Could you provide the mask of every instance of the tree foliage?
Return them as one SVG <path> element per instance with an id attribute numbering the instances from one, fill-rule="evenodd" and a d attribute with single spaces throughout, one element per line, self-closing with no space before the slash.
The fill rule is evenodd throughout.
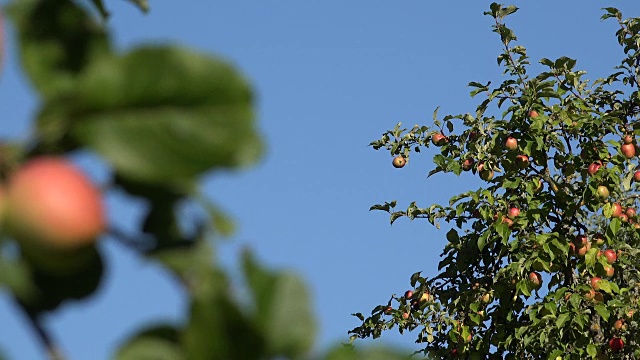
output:
<path id="1" fill-rule="evenodd" d="M 145 214 L 132 230 L 117 228 L 117 214 L 110 214 L 109 228 L 99 241 L 119 241 L 140 257 L 159 264 L 180 283 L 190 303 L 182 323 L 158 323 L 140 330 L 121 345 L 114 358 L 119 360 L 236 359 L 295 359 L 312 358 L 338 360 L 403 358 L 390 349 L 355 350 L 341 345 L 320 355 L 313 349 L 316 330 L 316 321 L 305 282 L 293 272 L 266 269 L 248 249 L 241 260 L 244 283 L 234 283 L 225 268 L 215 260 L 215 240 L 232 232 L 233 225 L 217 207 L 199 191 L 198 182 L 203 174 L 222 169 L 243 167 L 255 164 L 262 152 L 262 139 L 256 128 L 253 90 L 247 80 L 232 64 L 215 56 L 179 46 L 158 44 L 138 46 L 123 54 L 114 50 L 105 24 L 109 12 L 102 0 L 93 0 L 88 7 L 71 0 L 16 0 L 4 9 L 15 29 L 24 74 L 38 94 L 39 102 L 29 139 L 22 141 L 6 139 L 0 145 L 0 203 L 4 185 L 25 162 L 42 156 L 68 158 L 79 153 L 91 153 L 108 166 L 107 181 L 101 185 L 105 196 L 112 193 L 125 194 L 129 204 L 145 204 Z M 43 316 L 94 294 L 101 284 L 107 265 L 102 248 L 93 243 L 81 253 L 88 261 L 61 274 L 44 271 L 38 258 L 26 256 L 26 246 L 3 226 L 0 243 L 0 286 L 13 297 L 26 314 L 52 359 L 63 359 L 61 349 L 42 323 Z M 201 210 L 187 217 L 181 210 L 186 204 Z M 70 261 L 81 254 L 66 251 L 61 260 Z M 146 11 L 147 1 L 131 0 L 136 5 Z M 245 289 L 247 293 L 240 299 L 237 287 Z"/>
<path id="2" fill-rule="evenodd" d="M 504 70 L 500 84 L 470 82 L 471 96 L 480 99 L 475 112 L 441 117 L 435 110 L 433 125 L 405 129 L 399 124 L 370 145 L 408 160 L 411 153 L 430 147 L 438 148 L 429 175 L 448 172 L 460 176 L 478 175 L 487 185 L 452 197 L 448 204 L 422 207 L 414 201 L 404 210 L 398 210 L 395 200 L 376 205 L 370 209 L 388 212 L 392 223 L 399 218 L 424 219 L 439 227 L 442 222 L 449 224 L 437 276 L 428 279 L 417 273 L 410 278 L 411 290 L 373 309 L 370 316 L 355 314 L 363 323 L 351 331 L 352 339 L 380 336 L 386 329 L 415 332 L 423 354 L 431 358 L 506 359 L 634 359 L 640 356 L 639 280 L 640 220 L 636 216 L 639 177 L 636 138 L 640 131 L 640 90 L 640 18 L 625 19 L 616 8 L 605 8 L 602 19 L 611 19 L 619 24 L 616 36 L 623 58 L 610 75 L 590 82 L 572 58 L 541 59 L 542 72 L 534 73 L 525 47 L 518 44 L 516 35 L 504 21 L 519 8 L 493 3 L 485 14 L 494 20 L 493 28 L 504 48 L 496 61 Z M 405 163 L 393 161 L 397 168 Z"/>

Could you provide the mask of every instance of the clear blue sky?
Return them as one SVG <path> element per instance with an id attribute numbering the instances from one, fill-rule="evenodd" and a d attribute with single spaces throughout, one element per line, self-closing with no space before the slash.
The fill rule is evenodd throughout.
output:
<path id="1" fill-rule="evenodd" d="M 410 274 L 420 270 L 427 276 L 435 274 L 446 231 L 433 229 L 427 222 L 401 220 L 390 227 L 386 214 L 367 211 L 373 203 L 396 199 L 403 205 L 415 199 L 421 205 L 446 202 L 455 193 L 481 185 L 473 175 L 438 175 L 426 180 L 432 152 L 413 157 L 406 169 L 394 170 L 389 153 L 374 151 L 366 145 L 401 120 L 410 127 L 415 123 L 430 124 L 432 111 L 441 105 L 440 114 L 472 112 L 477 104 L 468 97 L 468 81 L 498 81 L 501 73 L 495 62 L 500 49 L 498 36 L 490 31 L 491 19 L 481 14 L 488 9 L 489 1 L 298 1 L 150 1 L 153 10 L 145 17 L 122 0 L 106 1 L 113 13 L 109 26 L 113 29 L 116 46 L 123 51 L 139 43 L 173 42 L 220 55 L 236 64 L 253 81 L 258 97 L 259 124 L 269 148 L 262 162 L 250 171 L 213 174 L 202 179 L 205 192 L 236 219 L 239 231 L 221 249 L 220 256 L 232 267 L 239 248 L 248 244 L 262 261 L 271 266 L 296 270 L 308 280 L 320 326 L 317 349 L 346 340 L 348 330 L 360 324 L 349 313 L 368 310 L 387 300 L 390 294 L 406 291 Z M 157 265 L 138 259 L 125 249 L 107 240 L 102 244 L 108 253 L 109 271 L 101 290 L 88 301 L 68 305 L 46 320 L 69 359 L 109 359 L 118 344 L 140 327 L 158 320 L 181 320 L 185 312 L 185 299 Z M 587 70 L 591 80 L 606 74 L 621 56 L 614 37 L 615 21 L 600 22 L 600 2 L 546 1 L 513 2 L 522 9 L 508 20 L 535 63 L 541 57 L 555 58 L 564 55 L 578 59 L 578 67 Z M 0 138 L 26 138 L 37 101 L 19 71 L 13 33 L 9 28 L 9 54 L 0 81 Z M 0 291 L 0 345 L 11 359 L 41 359 L 43 354 L 29 327 L 4 294 Z M 116 195 L 109 198 L 111 221 L 125 226 L 140 210 Z M 640 16 L 640 3 L 618 1 L 606 6 L 618 6 L 626 16 Z M 398 336 L 388 333 L 382 340 L 414 349 L 414 335 Z M 99 179 L 101 169 L 85 157 L 79 161 Z"/>

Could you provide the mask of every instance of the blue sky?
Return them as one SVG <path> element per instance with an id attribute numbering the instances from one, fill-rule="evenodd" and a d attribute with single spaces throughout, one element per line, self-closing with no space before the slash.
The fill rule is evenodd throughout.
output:
<path id="1" fill-rule="evenodd" d="M 259 125 L 269 147 L 261 164 L 247 171 L 210 174 L 202 179 L 204 191 L 236 219 L 238 230 L 234 237 L 220 246 L 221 261 L 233 268 L 239 249 L 247 245 L 269 266 L 295 270 L 308 281 L 320 327 L 317 349 L 346 340 L 348 330 L 360 324 L 349 313 L 368 310 L 387 300 L 390 294 L 407 291 L 410 275 L 418 270 L 428 277 L 435 274 L 446 230 L 437 230 L 424 221 L 401 220 L 390 226 L 386 214 L 367 211 L 372 204 L 396 199 L 403 205 L 415 200 L 421 205 L 446 202 L 453 194 L 482 185 L 478 179 L 466 173 L 459 177 L 441 174 L 427 179 L 432 151 L 413 157 L 404 170 L 393 169 L 389 153 L 374 151 L 366 145 L 401 120 L 409 127 L 416 123 L 429 125 L 434 108 L 441 106 L 440 114 L 474 112 L 476 102 L 469 98 L 468 81 L 499 82 L 501 71 L 495 63 L 500 50 L 499 37 L 490 31 L 492 19 L 482 15 L 490 1 L 401 1 L 243 1 L 225 2 L 196 0 L 180 2 L 151 1 L 152 11 L 146 17 L 123 1 L 106 1 L 113 13 L 109 26 L 113 29 L 115 44 L 123 51 L 137 44 L 173 42 L 221 56 L 236 64 L 255 85 Z M 69 359 L 109 359 L 119 342 L 140 327 L 158 320 L 180 321 L 185 313 L 186 300 L 162 270 L 107 239 L 102 245 L 108 254 L 109 271 L 101 290 L 87 302 L 69 304 L 46 320 Z M 622 55 L 615 43 L 615 21 L 600 22 L 601 6 L 592 1 L 513 1 L 521 10 L 507 20 L 535 62 L 542 57 L 555 58 L 564 55 L 578 59 L 577 67 L 588 71 L 591 80 L 606 74 Z M 27 139 L 37 100 L 20 72 L 12 32 L 8 29 L 8 56 L 0 80 L 0 138 Z M 0 292 L 0 345 L 11 359 L 38 359 L 44 356 L 30 329 L 4 293 Z M 109 196 L 110 221 L 126 225 L 141 210 L 124 202 L 120 195 Z M 397 336 L 389 332 L 381 341 L 415 349 L 413 335 Z M 616 1 L 605 6 L 618 6 L 626 16 L 640 16 L 640 3 Z M 89 158 L 80 158 L 79 162 L 99 180 L 102 169 Z"/>

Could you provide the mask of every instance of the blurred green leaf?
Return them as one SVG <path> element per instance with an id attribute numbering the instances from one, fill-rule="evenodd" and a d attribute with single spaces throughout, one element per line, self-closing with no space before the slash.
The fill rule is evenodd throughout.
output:
<path id="1" fill-rule="evenodd" d="M 266 351 L 269 356 L 286 356 L 292 358 L 300 358 L 311 350 L 316 333 L 316 325 L 311 306 L 311 300 L 304 282 L 296 275 L 286 272 L 277 273 L 269 272 L 258 264 L 247 250 L 243 258 L 243 266 L 248 285 L 253 295 L 255 302 L 255 310 L 254 315 L 258 326 L 266 338 Z"/>
<path id="2" fill-rule="evenodd" d="M 357 349 L 342 345 L 330 350 L 322 359 L 327 360 L 406 360 L 412 358 L 402 352 L 395 350 L 383 348 Z"/>
<path id="3" fill-rule="evenodd" d="M 86 146 L 96 151 L 112 164 L 119 176 L 141 182 L 167 185 L 189 183 L 197 176 L 214 168 L 243 166 L 255 162 L 262 151 L 262 144 L 254 126 L 251 88 L 243 77 L 230 65 L 214 57 L 175 47 L 143 47 L 121 57 L 103 59 L 90 68 L 79 81 L 72 95 L 63 100 L 50 102 L 39 116 L 39 134 L 44 147 L 56 147 L 70 132 L 78 145 Z"/>
<path id="4" fill-rule="evenodd" d="M 51 0 L 45 1 L 29 0 L 13 1 L 6 11 L 14 21 L 18 31 L 20 53 L 24 70 L 33 85 L 46 98 L 62 95 L 74 89 L 77 77 L 87 66 L 98 58 L 105 56 L 111 51 L 107 34 L 100 24 L 83 8 L 73 1 L 69 0 Z"/>
<path id="5" fill-rule="evenodd" d="M 118 360 L 185 360 L 185 355 L 179 343 L 180 337 L 180 332 L 174 327 L 170 325 L 158 325 L 141 332 L 131 338 L 119 349 L 115 359 Z"/>
<path id="6" fill-rule="evenodd" d="M 36 291 L 35 285 L 31 279 L 30 268 L 27 263 L 20 259 L 16 260 L 0 257 L 0 285 L 5 286 L 20 299 L 26 299 L 32 296 Z"/>
<path id="7" fill-rule="evenodd" d="M 213 269 L 201 271 L 201 281 L 207 282 L 205 291 L 195 289 L 189 315 L 189 321 L 185 330 L 183 341 L 188 354 L 187 359 L 263 359 L 263 336 L 254 325 L 240 310 L 237 302 L 230 298 L 229 289 L 220 285 L 224 282 L 223 275 Z"/>

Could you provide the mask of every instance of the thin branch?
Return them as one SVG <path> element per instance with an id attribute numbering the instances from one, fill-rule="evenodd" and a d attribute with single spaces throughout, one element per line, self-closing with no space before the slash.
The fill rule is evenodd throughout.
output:
<path id="1" fill-rule="evenodd" d="M 65 357 L 59 348 L 55 343 L 52 338 L 43 326 L 40 321 L 36 314 L 28 309 L 21 303 L 16 299 L 16 303 L 23 311 L 27 315 L 30 324 L 45 348 L 45 349 L 50 360 L 65 360 Z"/>

